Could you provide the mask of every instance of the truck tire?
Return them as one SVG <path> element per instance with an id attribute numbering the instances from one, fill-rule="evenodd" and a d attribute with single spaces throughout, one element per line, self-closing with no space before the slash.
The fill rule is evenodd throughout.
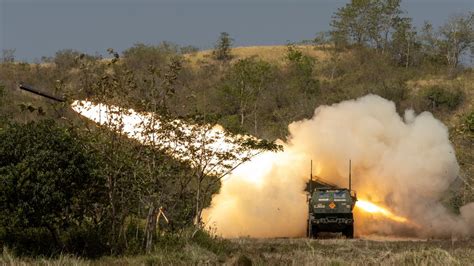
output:
<path id="1" fill-rule="evenodd" d="M 318 230 L 317 226 L 311 226 L 312 228 L 312 238 L 313 238 L 317 239 L 318 237 Z"/>
<path id="2" fill-rule="evenodd" d="M 354 237 L 354 227 L 352 223 L 351 225 L 350 225 L 345 229 L 343 233 L 346 238 L 349 239 L 353 239 Z"/>
<path id="3" fill-rule="evenodd" d="M 312 226 L 310 221 L 308 219 L 307 224 L 306 236 L 309 238 L 312 238 Z"/>

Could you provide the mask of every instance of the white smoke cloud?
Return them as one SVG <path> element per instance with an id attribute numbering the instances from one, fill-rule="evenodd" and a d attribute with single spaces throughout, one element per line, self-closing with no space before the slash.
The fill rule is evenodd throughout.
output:
<path id="1" fill-rule="evenodd" d="M 310 159 L 314 161 L 316 174 L 333 183 L 347 188 L 348 160 L 352 160 L 353 188 L 358 192 L 358 196 L 386 206 L 399 215 L 407 217 L 411 221 L 408 225 L 392 222 L 356 211 L 356 234 L 360 235 L 373 233 L 395 235 L 409 235 L 439 237 L 457 235 L 462 236 L 474 233 L 469 224 L 474 222 L 474 207 L 472 203 L 461 208 L 461 216 L 452 215 L 440 202 L 441 197 L 458 174 L 459 169 L 453 148 L 449 140 L 447 128 L 430 113 L 426 112 L 417 115 L 411 110 L 405 112 L 404 119 L 397 113 L 394 103 L 373 94 L 357 99 L 317 108 L 312 119 L 290 123 L 288 140 L 284 144 L 284 152 L 263 154 L 239 168 L 223 182 L 220 193 L 214 196 L 210 208 L 203 212 L 204 220 L 219 234 L 226 237 L 251 236 L 255 237 L 302 236 L 306 229 L 307 209 L 306 196 L 303 191 L 309 175 Z"/>
<path id="2" fill-rule="evenodd" d="M 357 191 L 358 197 L 387 207 L 395 214 L 409 219 L 409 223 L 398 223 L 378 215 L 371 215 L 355 208 L 356 235 L 377 234 L 427 237 L 474 236 L 474 202 L 460 208 L 460 215 L 451 214 L 439 201 L 458 175 L 459 169 L 453 148 L 449 140 L 448 129 L 428 111 L 417 115 L 411 110 L 406 111 L 403 118 L 397 113 L 394 103 L 374 95 L 317 108 L 311 119 L 295 122 L 289 125 L 289 135 L 286 142 L 280 141 L 284 148 L 284 152 L 260 154 L 236 169 L 223 182 L 220 192 L 213 197 L 211 206 L 203 211 L 203 219 L 212 230 L 225 237 L 251 236 L 256 237 L 292 237 L 305 235 L 308 208 L 304 189 L 310 173 L 310 160 L 314 163 L 314 174 L 342 187 L 348 186 L 348 161 L 352 160 L 353 189 Z M 146 143 L 147 136 L 140 123 L 149 118 L 150 114 L 136 112 L 132 110 L 116 119 L 114 112 L 107 112 L 107 108 L 118 108 L 113 106 L 95 105 L 89 102 L 77 102 L 71 107 L 79 113 L 97 122 L 108 126 L 115 130 L 119 129 L 130 137 Z M 124 121 L 124 126 L 109 124 L 104 121 Z M 224 138 L 221 145 L 227 145 Z"/>

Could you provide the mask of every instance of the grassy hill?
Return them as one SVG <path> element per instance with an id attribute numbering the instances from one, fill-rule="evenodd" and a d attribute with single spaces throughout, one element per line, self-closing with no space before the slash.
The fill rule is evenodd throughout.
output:
<path id="1" fill-rule="evenodd" d="M 271 46 L 250 46 L 238 47 L 232 48 L 232 58 L 231 62 L 234 62 L 240 59 L 248 58 L 252 57 L 256 57 L 262 60 L 281 65 L 285 64 L 285 58 L 287 50 L 287 46 L 283 45 L 275 45 Z M 324 61 L 329 59 L 329 52 L 324 50 L 323 47 L 319 47 L 319 49 L 315 49 L 315 46 L 311 45 L 296 45 L 295 47 L 300 50 L 306 55 L 318 60 Z M 208 61 L 212 60 L 212 50 L 206 50 L 184 55 L 185 59 L 189 60 L 192 65 L 196 65 L 201 62 Z"/>

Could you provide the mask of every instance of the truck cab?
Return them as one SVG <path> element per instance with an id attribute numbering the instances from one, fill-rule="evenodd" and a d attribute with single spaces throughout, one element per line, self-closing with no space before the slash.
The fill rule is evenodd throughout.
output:
<path id="1" fill-rule="evenodd" d="M 354 226 L 353 209 L 357 200 L 355 192 L 345 188 L 323 187 L 318 187 L 309 192 L 308 205 L 309 210 L 307 231 L 308 237 L 317 238 L 320 232 L 341 232 L 347 238 L 353 238 L 354 234 Z"/>

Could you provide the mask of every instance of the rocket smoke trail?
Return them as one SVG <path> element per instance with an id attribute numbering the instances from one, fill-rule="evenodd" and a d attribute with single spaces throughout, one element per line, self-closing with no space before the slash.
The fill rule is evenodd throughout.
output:
<path id="1" fill-rule="evenodd" d="M 402 223 L 356 210 L 356 235 L 377 234 L 429 237 L 464 236 L 474 235 L 474 202 L 460 208 L 460 215 L 451 214 L 439 201 L 459 174 L 459 167 L 445 126 L 426 111 L 417 115 L 411 110 L 406 111 L 403 118 L 397 113 L 394 103 L 374 95 L 368 95 L 358 99 L 346 101 L 329 106 L 321 106 L 316 109 L 312 118 L 290 123 L 287 141 L 280 141 L 285 151 L 278 153 L 263 153 L 237 168 L 223 182 L 220 192 L 214 196 L 210 207 L 203 212 L 203 219 L 208 226 L 224 237 L 250 236 L 255 237 L 303 236 L 306 228 L 307 204 L 304 190 L 309 174 L 309 161 L 314 160 L 317 175 L 343 187 L 347 186 L 347 162 L 351 159 L 353 163 L 353 187 L 358 193 L 359 198 L 366 199 L 386 207 L 398 215 L 408 218 L 412 223 Z M 96 111 L 87 113 L 85 109 L 75 103 L 74 110 L 92 119 L 101 116 Z M 124 128 L 137 127 L 132 123 Z"/>

